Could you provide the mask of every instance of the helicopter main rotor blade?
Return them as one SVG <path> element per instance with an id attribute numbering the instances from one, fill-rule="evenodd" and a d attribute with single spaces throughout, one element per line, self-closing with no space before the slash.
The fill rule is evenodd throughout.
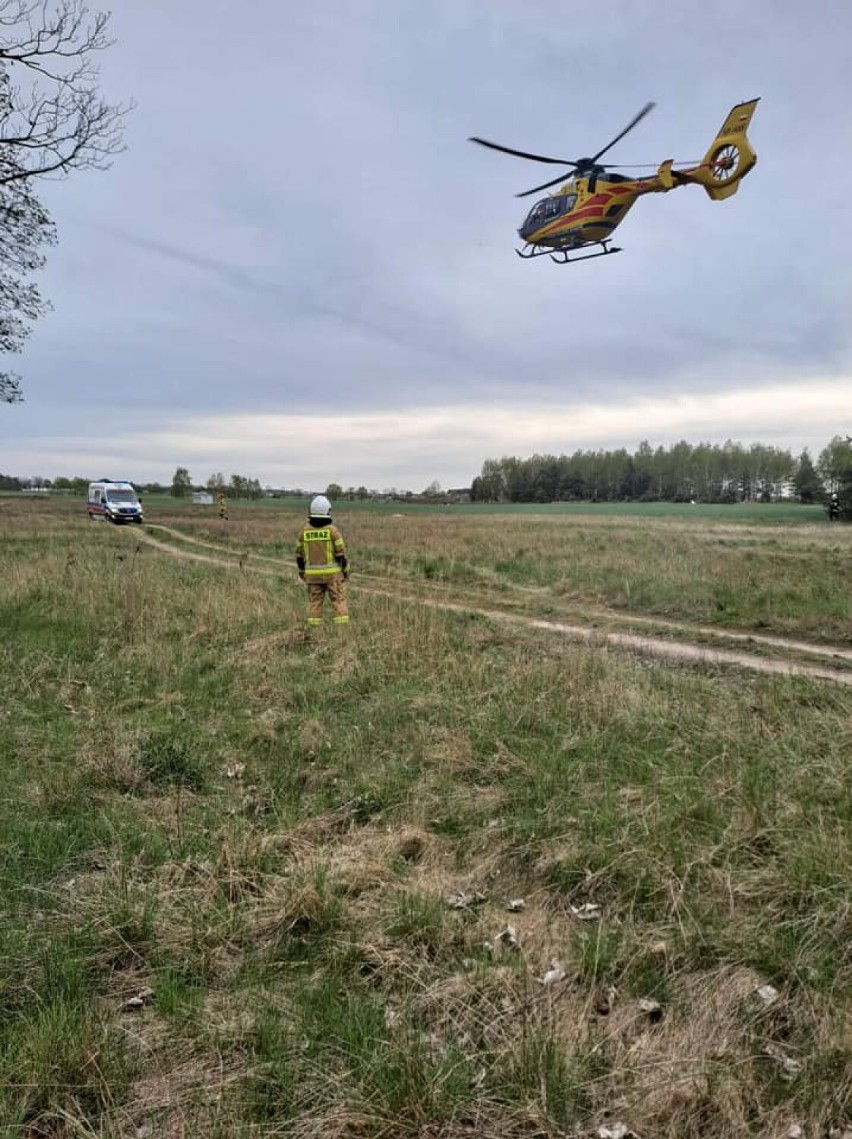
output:
<path id="1" fill-rule="evenodd" d="M 643 108 L 623 130 L 595 155 L 591 158 L 590 162 L 595 163 L 610 149 L 637 125 L 655 106 L 655 102 L 649 102 Z"/>
<path id="2" fill-rule="evenodd" d="M 553 164 L 575 166 L 576 164 L 572 160 L 568 160 L 538 155 L 526 152 L 500 145 L 476 136 L 472 136 L 468 140 L 488 148 L 511 155 L 539 162 Z"/>
<path id="3" fill-rule="evenodd" d="M 520 198 L 531 195 L 545 189 L 562 182 L 571 177 L 571 171 L 569 171 L 546 183 L 521 193 L 514 195 Z"/>

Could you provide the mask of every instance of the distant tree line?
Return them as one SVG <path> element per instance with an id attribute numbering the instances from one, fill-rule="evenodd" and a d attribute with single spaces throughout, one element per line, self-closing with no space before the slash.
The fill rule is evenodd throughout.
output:
<path id="1" fill-rule="evenodd" d="M 133 484 L 139 493 L 162 494 L 171 494 L 176 497 L 188 496 L 197 490 L 207 490 L 215 493 L 221 490 L 235 498 L 260 498 L 263 492 L 258 480 L 234 474 L 227 481 L 222 474 L 212 474 L 205 484 L 197 485 L 192 482 L 186 468 L 177 468 L 170 487 L 157 482 L 143 483 L 134 480 Z M 76 494 L 85 494 L 92 479 L 80 476 L 70 478 L 61 476 L 51 480 L 40 476 L 23 478 L 0 473 L 0 491 L 48 490 Z"/>
<path id="2" fill-rule="evenodd" d="M 680 442 L 669 448 L 642 443 L 633 455 L 625 449 L 577 451 L 570 455 L 536 454 L 526 459 L 511 457 L 486 460 L 469 493 L 473 502 L 640 501 L 766 502 L 793 496 L 803 503 L 823 503 L 836 491 L 841 501 L 841 517 L 852 522 L 852 436 L 833 437 L 814 462 L 806 448 L 796 459 L 789 450 L 758 444 L 748 446 L 730 441 L 720 444 Z M 197 490 L 222 491 L 233 498 L 260 498 L 264 493 L 258 480 L 232 473 L 228 481 L 222 473 L 211 474 L 204 485 L 194 483 L 187 468 L 177 467 L 170 485 L 134 483 L 140 492 L 185 497 Z M 24 478 L 0 474 L 0 491 L 20 491 L 34 488 L 85 494 L 89 478 Z M 370 490 L 364 486 L 344 488 L 331 482 L 325 492 L 332 501 L 400 497 L 403 492 Z M 418 497 L 443 496 L 436 480 Z"/>
<path id="3" fill-rule="evenodd" d="M 64 492 L 85 493 L 91 480 L 81 477 L 70 478 L 58 477 L 53 480 L 39 476 L 24 478 L 0 473 L 0 491 L 50 490 Z"/>
<path id="4" fill-rule="evenodd" d="M 345 499 L 351 501 L 357 500 L 364 501 L 372 497 L 376 497 L 378 492 L 370 490 L 366 486 L 362 485 L 358 487 L 350 486 L 345 491 L 341 484 L 333 483 L 329 483 L 325 491 L 326 496 L 333 502 Z"/>
<path id="5" fill-rule="evenodd" d="M 570 455 L 536 454 L 529 458 L 507 457 L 486 460 L 471 487 L 471 500 L 479 502 L 626 501 L 677 501 L 732 502 L 769 501 L 793 495 L 803 502 L 819 502 L 836 490 L 852 509 L 852 444 L 836 435 L 814 463 L 806 449 L 796 460 L 790 451 L 761 444 L 744 445 L 730 440 L 722 444 L 680 442 L 672 446 L 654 448 L 645 440 L 633 454 L 624 449 L 577 451 Z"/>
<path id="6" fill-rule="evenodd" d="M 262 497 L 263 491 L 259 480 L 233 473 L 228 481 L 220 471 L 210 475 L 205 484 L 199 485 L 194 484 L 187 469 L 179 466 L 173 476 L 170 492 L 173 497 L 186 497 L 197 491 L 206 490 L 214 494 L 221 492 L 240 499 L 256 499 Z"/>

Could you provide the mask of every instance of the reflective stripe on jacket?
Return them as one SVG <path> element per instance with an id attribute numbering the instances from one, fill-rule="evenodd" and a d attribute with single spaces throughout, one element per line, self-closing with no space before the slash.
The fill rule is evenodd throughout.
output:
<path id="1" fill-rule="evenodd" d="M 296 548 L 296 557 L 304 560 L 304 574 L 310 580 L 327 580 L 329 576 L 341 573 L 342 567 L 335 558 L 345 556 L 345 546 L 343 537 L 339 529 L 333 523 L 325 527 L 319 528 L 308 525 L 303 528 L 299 536 Z"/>

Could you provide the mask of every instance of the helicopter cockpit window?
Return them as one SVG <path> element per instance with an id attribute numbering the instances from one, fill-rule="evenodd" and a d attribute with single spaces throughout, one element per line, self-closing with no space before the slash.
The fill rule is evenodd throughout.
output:
<path id="1" fill-rule="evenodd" d="M 546 202 L 539 202 L 530 210 L 525 223 L 526 226 L 530 226 L 544 221 L 544 209 L 546 205 Z"/>
<path id="2" fill-rule="evenodd" d="M 576 202 L 576 194 L 566 194 L 546 198 L 535 204 L 527 217 L 525 226 L 542 225 L 570 211 Z"/>

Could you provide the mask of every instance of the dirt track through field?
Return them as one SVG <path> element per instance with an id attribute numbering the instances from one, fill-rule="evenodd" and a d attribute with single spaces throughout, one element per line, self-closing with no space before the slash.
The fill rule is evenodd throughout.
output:
<path id="1" fill-rule="evenodd" d="M 760 656 L 732 649 L 712 648 L 688 639 L 665 639 L 544 619 L 408 593 L 402 588 L 389 587 L 385 579 L 381 585 L 362 584 L 359 577 L 358 591 L 445 611 L 474 614 L 500 622 L 548 632 L 600 648 L 611 648 L 679 663 L 729 666 L 772 675 L 795 676 L 824 680 L 852 687 L 852 672 L 775 656 Z M 162 552 L 176 558 L 271 576 L 280 576 L 286 566 L 258 555 L 242 556 L 161 525 L 160 530 L 188 543 L 219 552 L 221 556 L 178 547 L 155 538 L 149 531 L 136 532 L 135 536 Z M 852 663 L 852 650 L 843 648 L 743 632 L 735 632 L 645 618 L 627 617 L 631 621 L 651 623 L 696 637 L 715 636 L 793 652 L 831 657 L 837 660 Z M 261 559 L 269 565 L 257 564 Z"/>

